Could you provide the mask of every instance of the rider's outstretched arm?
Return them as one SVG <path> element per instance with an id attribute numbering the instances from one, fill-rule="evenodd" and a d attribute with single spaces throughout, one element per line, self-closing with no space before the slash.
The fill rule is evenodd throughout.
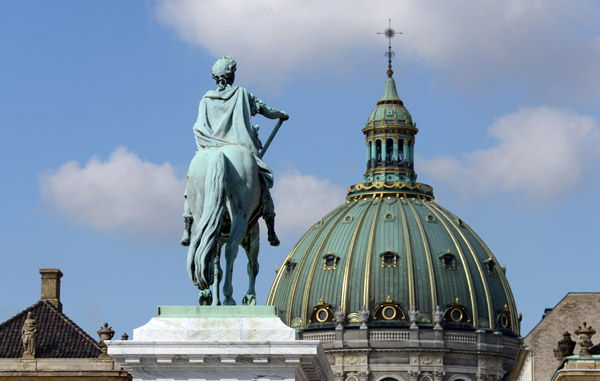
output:
<path id="1" fill-rule="evenodd" d="M 287 113 L 282 111 L 277 110 L 273 108 L 265 106 L 262 106 L 259 111 L 259 113 L 266 117 L 270 119 L 280 119 L 287 120 L 289 117 Z"/>

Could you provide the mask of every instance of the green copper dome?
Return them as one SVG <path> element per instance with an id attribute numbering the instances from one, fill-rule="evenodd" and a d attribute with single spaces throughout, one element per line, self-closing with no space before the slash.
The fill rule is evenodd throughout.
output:
<path id="1" fill-rule="evenodd" d="M 393 78 L 387 78 L 383 93 L 376 106 L 371 113 L 367 122 L 375 125 L 379 124 L 392 123 L 413 126 L 412 118 L 409 112 L 404 106 L 402 101 L 398 96 Z"/>
<path id="2" fill-rule="evenodd" d="M 331 329 L 340 318 L 347 328 L 365 325 L 372 327 L 407 327 L 414 322 L 420 327 L 433 327 L 437 321 L 445 328 L 470 330 L 479 329 L 519 335 L 519 320 L 514 299 L 503 269 L 487 246 L 468 224 L 435 202 L 432 187 L 416 182 L 417 175 L 414 171 L 414 141 L 418 131 L 397 93 L 392 74 L 386 79 L 384 92 L 364 127 L 367 153 L 364 181 L 349 187 L 347 201 L 317 222 L 298 242 L 279 269 L 266 304 L 277 306 L 283 321 L 292 327 L 305 329 Z"/>

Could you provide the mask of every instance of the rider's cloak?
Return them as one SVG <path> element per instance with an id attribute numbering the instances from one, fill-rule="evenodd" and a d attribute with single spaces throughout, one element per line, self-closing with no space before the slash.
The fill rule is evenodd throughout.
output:
<path id="1" fill-rule="evenodd" d="M 261 177 L 267 187 L 271 188 L 273 184 L 273 173 L 269 166 L 257 156 L 260 143 L 257 134 L 257 128 L 251 124 L 251 117 L 258 113 L 265 104 L 246 89 L 238 86 L 232 86 L 221 90 L 210 90 L 203 97 L 199 106 L 198 118 L 193 128 L 198 148 L 217 147 L 232 144 L 242 145 L 247 148 L 253 153 L 260 171 Z"/>

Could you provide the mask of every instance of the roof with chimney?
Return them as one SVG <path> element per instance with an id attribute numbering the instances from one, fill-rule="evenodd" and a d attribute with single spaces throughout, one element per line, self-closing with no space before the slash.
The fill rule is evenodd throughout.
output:
<path id="1" fill-rule="evenodd" d="M 51 268 L 44 268 L 39 270 L 41 275 L 41 297 L 38 302 L 4 322 L 0 324 L 0 358 L 22 358 L 24 353 L 22 329 L 30 312 L 37 328 L 34 344 L 35 358 L 98 358 L 102 351 L 98 343 L 62 312 L 62 304 L 60 300 L 60 279 L 63 275 L 60 270 Z"/>
<path id="2" fill-rule="evenodd" d="M 36 358 L 97 358 L 101 352 L 98 343 L 76 324 L 47 300 L 41 300 L 14 316 L 0 325 L 0 358 L 20 358 L 23 353 L 23 345 L 21 337 L 21 330 L 27 317 L 28 312 L 32 312 L 33 317 L 37 323 Z"/>

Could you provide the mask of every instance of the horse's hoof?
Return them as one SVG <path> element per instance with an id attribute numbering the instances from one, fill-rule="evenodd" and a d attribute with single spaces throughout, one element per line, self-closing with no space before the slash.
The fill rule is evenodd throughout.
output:
<path id="1" fill-rule="evenodd" d="M 190 244 L 190 234 L 186 231 L 182 237 L 180 241 L 180 244 L 183 246 L 189 246 Z"/>
<path id="2" fill-rule="evenodd" d="M 280 241 L 277 236 L 273 233 L 272 236 L 270 233 L 268 239 L 270 245 L 273 246 L 278 246 L 280 245 Z"/>
<path id="3" fill-rule="evenodd" d="M 255 295 L 251 294 L 248 294 L 244 296 L 243 301 L 243 305 L 256 305 L 256 300 Z"/>
<path id="4" fill-rule="evenodd" d="M 201 290 L 199 294 L 199 304 L 201 305 L 205 305 L 207 306 L 212 304 L 213 300 L 212 296 L 212 292 L 209 290 Z"/>
<path id="5" fill-rule="evenodd" d="M 236 305 L 236 304 L 235 300 L 231 297 L 226 297 L 224 301 L 223 300 L 223 305 Z"/>

